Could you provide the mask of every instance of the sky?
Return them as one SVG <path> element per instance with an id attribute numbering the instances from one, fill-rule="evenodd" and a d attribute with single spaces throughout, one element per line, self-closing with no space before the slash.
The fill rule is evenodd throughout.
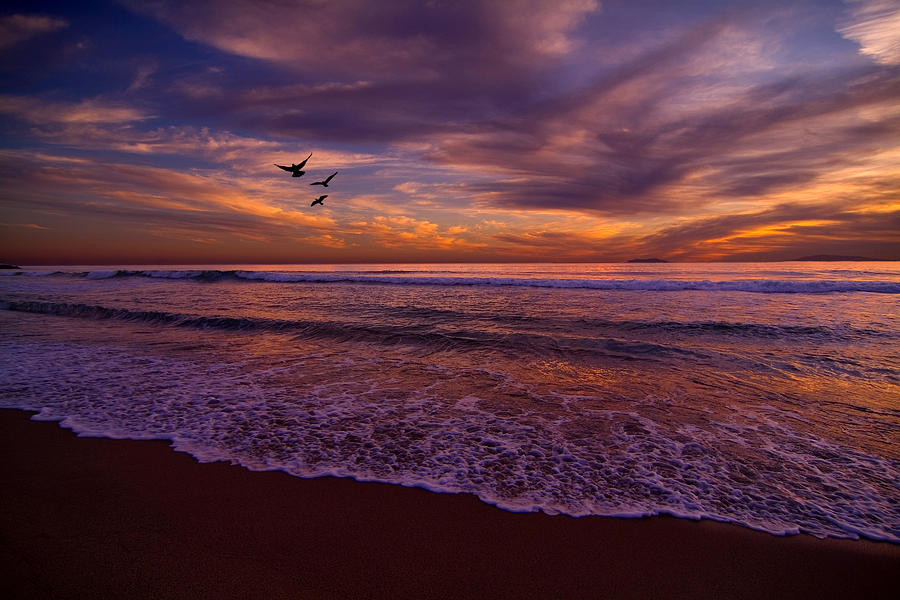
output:
<path id="1" fill-rule="evenodd" d="M 657 1 L 653 0 L 283 0 L 12 2 L 0 6 L 0 261 L 24 264 L 119 264 L 611 261 L 653 257 L 674 261 L 764 261 L 827 253 L 900 260 L 900 0 Z M 310 153 L 306 176 L 293 178 L 273 165 L 298 163 Z M 309 184 L 338 171 L 328 189 Z M 323 205 L 309 206 L 320 193 L 329 194 Z"/>

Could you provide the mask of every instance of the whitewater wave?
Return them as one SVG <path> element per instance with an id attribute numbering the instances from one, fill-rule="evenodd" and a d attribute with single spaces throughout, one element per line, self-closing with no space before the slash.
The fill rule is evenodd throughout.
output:
<path id="1" fill-rule="evenodd" d="M 528 278 L 513 277 L 459 276 L 438 276 L 420 272 L 388 271 L 376 271 L 344 273 L 275 272 L 269 271 L 217 270 L 140 270 L 112 269 L 80 272 L 45 272 L 41 274 L 83 277 L 90 280 L 99 280 L 128 277 L 142 277 L 210 283 L 228 280 L 279 283 L 339 283 L 442 286 L 490 286 L 540 288 L 609 290 L 665 292 L 695 290 L 713 292 L 785 293 L 812 294 L 862 292 L 896 294 L 900 293 L 900 282 L 893 281 L 821 280 L 748 279 L 716 281 L 705 280 L 645 279 Z"/>
<path id="2" fill-rule="evenodd" d="M 6 350 L 18 360 L 0 363 L 0 378 L 16 384 L 0 390 L 0 405 L 38 411 L 37 419 L 58 421 L 83 435 L 137 439 L 165 439 L 204 462 L 222 460 L 260 471 L 277 469 L 301 477 L 336 476 L 419 487 L 441 492 L 473 493 L 484 501 L 512 511 L 542 511 L 549 514 L 631 516 L 666 514 L 731 522 L 780 535 L 804 532 L 814 535 L 900 542 L 896 496 L 897 462 L 829 440 L 808 427 L 808 409 L 780 404 L 775 393 L 767 404 L 758 400 L 759 387 L 728 389 L 726 406 L 705 402 L 692 393 L 646 393 L 654 388 L 634 390 L 631 382 L 594 396 L 547 387 L 527 369 L 520 371 L 448 364 L 444 361 L 410 360 L 406 353 L 373 355 L 298 353 L 261 360 L 260 354 L 228 348 L 145 353 L 140 344 L 93 347 L 58 341 L 39 323 L 20 327 L 21 337 L 1 340 Z M 617 397 L 632 399 L 623 406 Z"/>

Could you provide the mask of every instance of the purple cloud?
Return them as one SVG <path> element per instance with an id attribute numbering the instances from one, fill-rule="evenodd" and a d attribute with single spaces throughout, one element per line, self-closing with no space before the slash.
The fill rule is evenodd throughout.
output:
<path id="1" fill-rule="evenodd" d="M 68 21 L 41 15 L 12 14 L 0 17 L 0 49 L 8 47 L 38 35 L 57 31 L 68 26 Z"/>

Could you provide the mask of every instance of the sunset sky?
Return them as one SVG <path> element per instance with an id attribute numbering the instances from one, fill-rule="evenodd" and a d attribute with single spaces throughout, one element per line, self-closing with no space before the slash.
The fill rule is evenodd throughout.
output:
<path id="1" fill-rule="evenodd" d="M 530 261 L 617 261 L 650 256 L 673 260 L 779 260 L 812 254 L 844 254 L 900 259 L 900 0 L 653 1 L 649 0 L 499 0 L 111 1 L 93 2 L 5 2 L 0 10 L 0 261 L 28 264 Z M 272 165 L 299 162 L 312 152 L 305 177 L 294 178 Z M 328 190 L 308 184 L 339 170 Z M 319 193 L 330 194 L 323 206 L 309 207 Z"/>

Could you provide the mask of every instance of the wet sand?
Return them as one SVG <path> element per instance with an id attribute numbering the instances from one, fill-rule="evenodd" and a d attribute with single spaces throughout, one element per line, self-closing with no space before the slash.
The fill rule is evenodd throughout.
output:
<path id="1" fill-rule="evenodd" d="M 279 472 L 256 473 L 223 463 L 201 464 L 162 441 L 128 441 L 78 437 L 54 423 L 30 421 L 27 412 L 0 410 L 3 446 L 0 545 L 4 598 L 769 598 L 892 598 L 900 586 L 900 545 L 796 536 L 782 538 L 727 524 L 660 517 L 645 519 L 577 518 L 504 512 L 466 495 L 437 494 L 418 489 L 332 478 L 302 480 Z"/>

